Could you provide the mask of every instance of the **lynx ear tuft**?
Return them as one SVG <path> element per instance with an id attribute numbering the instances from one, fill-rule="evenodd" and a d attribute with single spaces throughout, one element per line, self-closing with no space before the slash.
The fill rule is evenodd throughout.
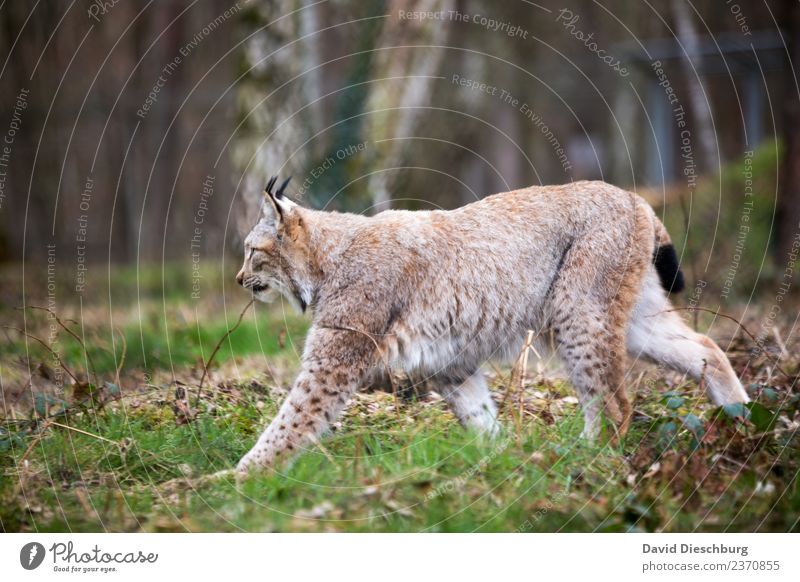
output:
<path id="1" fill-rule="evenodd" d="M 277 204 L 275 198 L 273 191 L 274 186 L 277 181 L 277 176 L 271 177 L 264 190 L 264 203 L 262 208 L 264 217 L 274 220 L 276 228 L 279 225 L 281 217 L 281 210 Z"/>
<path id="2" fill-rule="evenodd" d="M 291 180 L 293 176 L 289 176 L 280 186 L 275 194 L 275 199 L 279 199 L 283 198 L 286 188 Z"/>
<path id="3" fill-rule="evenodd" d="M 272 190 L 277 180 L 277 176 L 272 176 L 266 186 L 264 191 L 266 195 L 271 196 L 269 197 L 273 196 L 273 194 Z"/>
<path id="4" fill-rule="evenodd" d="M 264 215 L 274 219 L 276 228 L 281 228 L 285 213 L 291 210 L 297 205 L 284 196 L 287 187 L 291 179 L 291 176 L 281 183 L 279 187 L 275 191 L 275 185 L 279 177 L 273 175 L 270 179 L 265 188 L 265 196 Z"/>

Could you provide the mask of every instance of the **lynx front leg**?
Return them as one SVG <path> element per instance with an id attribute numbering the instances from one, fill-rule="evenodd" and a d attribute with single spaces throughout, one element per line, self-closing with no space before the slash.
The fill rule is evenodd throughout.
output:
<path id="1" fill-rule="evenodd" d="M 290 457 L 311 445 L 330 425 L 339 415 L 350 397 L 360 385 L 369 366 L 372 352 L 362 339 L 355 338 L 350 334 L 312 330 L 307 341 L 302 369 L 291 390 L 276 416 L 260 437 L 255 445 L 238 463 L 237 470 L 243 474 L 257 470 L 262 470 Z"/>

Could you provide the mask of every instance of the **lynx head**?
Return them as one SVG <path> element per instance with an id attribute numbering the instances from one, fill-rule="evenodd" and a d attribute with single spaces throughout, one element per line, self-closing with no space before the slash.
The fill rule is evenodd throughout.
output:
<path id="1" fill-rule="evenodd" d="M 301 311 L 305 311 L 313 297 L 312 271 L 306 226 L 301 208 L 283 195 L 291 178 L 287 179 L 274 191 L 277 177 L 272 177 L 266 187 L 262 215 L 244 241 L 244 263 L 236 278 L 237 282 L 252 293 L 259 301 L 270 302 L 280 293 Z"/>

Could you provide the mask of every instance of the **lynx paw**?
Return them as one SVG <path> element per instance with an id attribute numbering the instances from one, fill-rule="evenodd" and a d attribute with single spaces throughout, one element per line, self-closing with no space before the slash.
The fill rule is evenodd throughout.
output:
<path id="1" fill-rule="evenodd" d="M 270 464 L 267 460 L 267 456 L 261 452 L 252 450 L 241 458 L 236 467 L 236 471 L 237 479 L 241 479 L 254 474 L 265 471 L 269 468 Z"/>

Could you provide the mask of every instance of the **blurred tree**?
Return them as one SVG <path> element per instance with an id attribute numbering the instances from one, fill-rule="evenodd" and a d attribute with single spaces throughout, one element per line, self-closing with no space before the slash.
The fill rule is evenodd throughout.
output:
<path id="1" fill-rule="evenodd" d="M 696 126 L 700 149 L 702 154 L 698 162 L 703 170 L 719 170 L 717 160 L 716 139 L 711 118 L 712 112 L 710 99 L 706 92 L 701 74 L 700 61 L 702 57 L 699 48 L 699 37 L 686 0 L 671 0 L 671 4 L 677 36 L 685 55 L 680 61 L 683 68 L 688 90 L 688 100 Z"/>
<path id="2" fill-rule="evenodd" d="M 785 28 L 783 34 L 791 64 L 790 74 L 784 76 L 784 86 L 782 103 L 785 119 L 781 126 L 785 152 L 783 156 L 779 186 L 776 257 L 777 264 L 783 264 L 791 250 L 795 238 L 800 232 L 800 89 L 798 85 L 798 63 L 800 63 L 800 4 L 795 0 L 784 0 L 782 8 L 782 21 Z"/>
<path id="3" fill-rule="evenodd" d="M 85 4 L 63 0 L 34 3 L 7 2 L 0 5 L 0 46 L 5 64 L 0 81 L 1 133 L 7 132 L 19 91 L 28 90 L 27 102 L 15 140 L 5 188 L 9 195 L 0 213 L 1 238 L 8 238 L 11 258 L 28 260 L 46 254 L 45 244 L 55 242 L 63 272 L 74 272 L 79 249 L 88 262 L 175 259 L 189 249 L 202 183 L 207 174 L 216 174 L 220 185 L 209 205 L 203 229 L 202 248 L 221 251 L 230 198 L 227 155 L 219 156 L 229 134 L 232 93 L 227 93 L 238 53 L 231 50 L 237 37 L 237 5 L 227 0 L 175 0 L 146 4 L 119 2 L 90 17 Z"/>
<path id="4" fill-rule="evenodd" d="M 372 78 L 380 81 L 371 85 L 367 108 L 370 114 L 365 134 L 373 146 L 371 162 L 374 169 L 368 180 L 368 187 L 372 197 L 372 211 L 376 213 L 389 208 L 395 178 L 410 146 L 406 138 L 412 137 L 430 102 L 437 72 L 445 55 L 450 23 L 398 18 L 399 11 L 414 12 L 434 12 L 449 11 L 454 8 L 454 0 L 390 0 L 388 7 L 389 18 L 385 19 L 378 45 L 380 49 L 374 60 L 371 74 Z"/>

